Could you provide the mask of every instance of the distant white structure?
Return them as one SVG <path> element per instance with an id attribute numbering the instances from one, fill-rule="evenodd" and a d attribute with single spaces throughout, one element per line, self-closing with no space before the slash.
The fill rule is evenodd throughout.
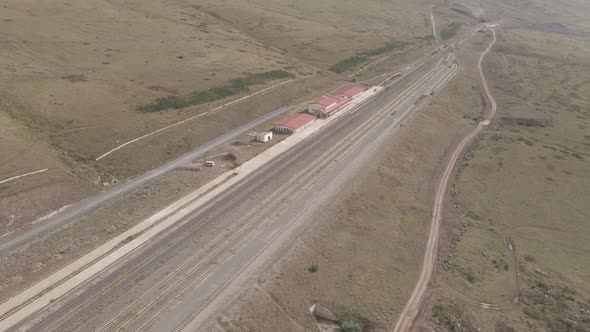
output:
<path id="1" fill-rule="evenodd" d="M 272 140 L 273 135 L 272 132 L 261 132 L 263 133 L 258 133 L 256 136 L 256 141 L 264 143 L 269 142 L 267 141 Z"/>

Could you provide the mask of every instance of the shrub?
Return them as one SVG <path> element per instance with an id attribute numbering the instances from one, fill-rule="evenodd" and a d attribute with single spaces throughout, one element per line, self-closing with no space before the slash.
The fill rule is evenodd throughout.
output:
<path id="1" fill-rule="evenodd" d="M 175 96 L 170 96 L 157 99 L 152 103 L 139 106 L 138 110 L 142 112 L 153 112 L 171 109 L 177 109 L 214 101 L 249 91 L 250 86 L 263 83 L 268 81 L 285 78 L 291 78 L 295 75 L 283 70 L 274 70 L 272 71 L 246 75 L 240 78 L 233 79 L 224 85 L 203 91 L 195 91 L 189 97 Z"/>
<path id="2" fill-rule="evenodd" d="M 174 108 L 174 109 L 178 109 L 189 106 L 190 102 L 186 98 L 177 96 L 170 96 L 166 97 L 160 98 L 154 102 L 150 104 L 138 106 L 138 110 L 142 112 L 152 112 Z"/>
<path id="3" fill-rule="evenodd" d="M 397 48 L 405 46 L 411 43 L 406 42 L 401 42 L 393 41 L 386 44 L 385 46 L 375 49 L 359 53 L 337 63 L 329 68 L 329 70 L 334 72 L 340 74 L 350 68 L 366 61 L 371 57 L 383 54 L 391 51 Z"/>
<path id="4" fill-rule="evenodd" d="M 340 323 L 340 331 L 345 332 L 361 332 L 361 326 L 359 322 L 352 320 L 345 320 Z"/>
<path id="5" fill-rule="evenodd" d="M 80 82 L 87 81 L 87 79 L 85 75 L 81 74 L 73 74 L 75 75 L 71 75 L 63 76 L 62 79 L 65 79 L 71 82 Z"/>
<path id="6" fill-rule="evenodd" d="M 308 268 L 308 272 L 313 273 L 317 272 L 319 267 L 318 266 L 318 265 L 314 263 L 315 264 L 311 264 Z"/>
<path id="7" fill-rule="evenodd" d="M 503 321 L 498 321 L 496 324 L 495 328 L 495 332 L 516 332 L 516 330 L 505 322 Z"/>

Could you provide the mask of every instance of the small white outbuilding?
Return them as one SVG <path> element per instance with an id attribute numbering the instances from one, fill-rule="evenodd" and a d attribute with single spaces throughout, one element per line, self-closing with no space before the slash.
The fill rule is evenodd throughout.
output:
<path id="1" fill-rule="evenodd" d="M 256 140 L 263 143 L 267 142 L 270 140 L 272 140 L 273 134 L 272 132 L 261 132 L 263 133 L 258 133 L 256 136 Z"/>

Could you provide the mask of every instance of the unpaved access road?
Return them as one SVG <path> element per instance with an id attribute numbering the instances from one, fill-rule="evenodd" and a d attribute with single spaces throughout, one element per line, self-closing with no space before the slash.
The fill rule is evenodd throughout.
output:
<path id="1" fill-rule="evenodd" d="M 17 316 L 26 318 L 15 320 L 12 315 L 4 315 L 0 325 L 0 330 L 11 328 L 39 331 L 89 331 L 132 330 L 177 331 L 194 328 L 192 324 L 202 318 L 201 314 L 205 309 L 212 310 L 212 304 L 227 295 L 228 286 L 264 252 L 268 252 L 275 239 L 296 223 L 303 222 L 302 213 L 315 210 L 325 193 L 341 185 L 343 176 L 351 176 L 361 163 L 370 159 L 380 142 L 396 131 L 399 124 L 415 107 L 415 103 L 423 96 L 445 84 L 458 71 L 455 64 L 437 65 L 447 57 L 448 51 L 442 51 L 427 57 L 409 73 L 378 94 L 369 102 L 341 117 L 328 126 L 267 163 L 242 180 L 149 241 L 80 286 L 65 292 L 40 310 L 28 311 L 28 304 L 19 307 Z"/>
<path id="2" fill-rule="evenodd" d="M 44 169 L 43 169 L 16 176 L 11 177 L 3 180 L 0 180 L 0 184 L 16 180 L 24 177 L 29 176 L 47 171 L 48 169 L 46 168 Z"/>
<path id="3" fill-rule="evenodd" d="M 437 188 L 430 229 L 421 271 L 418 281 L 409 300 L 402 311 L 393 331 L 395 332 L 409 331 L 412 327 L 417 318 L 420 311 L 437 262 L 437 256 L 440 226 L 449 179 L 455 167 L 457 161 L 461 155 L 464 149 L 471 140 L 482 131 L 485 126 L 489 125 L 496 113 L 496 103 L 489 89 L 482 67 L 482 62 L 485 56 L 496 42 L 496 34 L 494 29 L 490 28 L 493 35 L 493 40 L 480 57 L 478 63 L 478 68 L 480 75 L 487 97 L 490 101 L 492 106 L 490 112 L 483 121 L 479 122 L 478 126 L 464 138 L 453 152 Z"/>

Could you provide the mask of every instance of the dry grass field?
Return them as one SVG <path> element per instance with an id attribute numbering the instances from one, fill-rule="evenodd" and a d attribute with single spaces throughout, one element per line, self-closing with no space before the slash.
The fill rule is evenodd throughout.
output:
<path id="1" fill-rule="evenodd" d="M 16 293 L 23 287 L 45 276 L 63 266 L 139 223 L 168 205 L 185 196 L 230 169 L 245 162 L 270 146 L 279 142 L 286 136 L 275 135 L 274 140 L 265 144 L 254 142 L 251 136 L 243 135 L 211 152 L 210 156 L 229 154 L 223 157 L 209 158 L 216 161 L 218 167 L 212 168 L 190 169 L 181 169 L 173 171 L 159 177 L 147 184 L 107 202 L 93 211 L 79 218 L 59 232 L 55 232 L 39 238 L 27 247 L 0 258 L 0 300 Z M 270 125 L 267 123 L 256 129 L 261 130 Z"/>
<path id="2" fill-rule="evenodd" d="M 445 241 L 446 246 L 441 253 L 436 291 L 421 329 L 430 330 L 470 331 L 474 330 L 504 332 L 515 331 L 590 331 L 590 248 L 587 239 L 590 234 L 588 201 L 590 184 L 590 112 L 590 43 L 587 23 L 579 18 L 590 13 L 590 9 L 581 2 L 561 3 L 529 1 L 521 6 L 508 1 L 489 8 L 500 23 L 497 43 L 484 66 L 498 105 L 498 115 L 492 129 L 483 134 L 470 148 L 457 174 L 448 205 Z M 500 310 L 480 309 L 478 303 L 490 303 Z"/>
<path id="3" fill-rule="evenodd" d="M 323 68 L 327 68 L 344 59 L 358 52 L 378 48 L 391 41 L 412 41 L 413 37 L 428 35 L 431 31 L 426 18 L 428 6 L 433 2 L 427 0 L 411 1 L 365 1 L 329 0 L 320 1 L 308 0 L 299 1 L 293 0 L 256 0 L 248 1 L 248 6 L 236 6 L 235 1 L 228 0 L 216 1 L 203 0 L 203 9 L 216 17 L 223 17 L 226 21 L 267 44 L 307 63 Z"/>
<path id="4" fill-rule="evenodd" d="M 429 1 L 389 3 L 374 0 L 361 3 L 345 1 L 192 1 L 180 0 L 133 3 L 120 1 L 48 2 L 6 0 L 0 6 L 0 122 L 0 173 L 2 179 L 38 169 L 49 168 L 49 172 L 2 185 L 0 196 L 0 223 L 17 225 L 45 212 L 73 202 L 100 189 L 101 182 L 134 176 L 196 147 L 228 130 L 282 106 L 311 99 L 345 82 L 327 68 L 358 53 L 378 49 L 391 42 L 412 43 L 387 54 L 396 53 L 389 61 L 398 66 L 408 54 L 420 54 L 430 41 L 413 38 L 428 35 L 430 29 L 424 13 Z M 124 142 L 241 97 L 245 92 L 215 101 L 185 108 L 146 113 L 138 111 L 138 107 L 167 96 L 184 96 L 222 86 L 235 78 L 281 69 L 299 78 L 318 71 L 319 75 L 301 80 L 216 113 L 190 122 L 133 144 L 98 162 L 94 158 Z M 282 80 L 272 80 L 249 87 L 250 92 L 275 84 Z M 342 77 L 366 64 L 356 63 Z M 49 192 L 59 193 L 50 200 L 42 198 Z M 367 62 L 379 59 L 372 55 Z"/>
<path id="5" fill-rule="evenodd" d="M 434 1 L 264 0 L 234 1 L 227 0 L 107 1 L 60 2 L 23 0 L 4 0 L 0 6 L 0 180 L 47 167 L 47 172 L 0 185 L 0 236 L 26 224 L 40 215 L 103 189 L 100 182 L 132 177 L 197 147 L 212 138 L 279 107 L 299 104 L 349 82 L 346 77 L 385 56 L 389 57 L 354 76 L 356 82 L 378 83 L 380 74 L 398 71 L 431 50 L 429 10 Z M 461 39 L 480 18 L 497 24 L 498 41 L 483 63 L 491 90 L 498 103 L 498 115 L 490 127 L 467 150 L 447 196 L 437 274 L 416 331 L 590 331 L 590 211 L 588 207 L 590 192 L 590 6 L 584 1 L 529 0 L 469 1 L 436 9 L 438 31 L 445 45 Z M 369 332 L 390 330 L 406 302 L 419 273 L 435 189 L 448 154 L 466 133 L 476 126 L 490 106 L 483 93 L 476 66 L 477 57 L 490 41 L 489 35 L 479 34 L 456 50 L 461 70 L 442 91 L 423 101 L 410 124 L 382 148 L 382 154 L 368 165 L 365 173 L 344 185 L 344 189 L 296 235 L 280 257 L 274 257 L 225 310 L 211 319 L 206 329 L 226 331 L 302 331 L 316 328 L 307 308 L 318 301 L 343 319 L 358 319 Z M 116 235 L 216 175 L 175 170 L 145 187 L 110 202 L 68 227 L 0 260 L 0 296 L 6 296 Z M 156 112 L 141 112 L 137 108 L 167 96 L 186 96 L 225 85 L 232 80 L 275 70 L 286 71 L 301 80 L 133 144 L 96 163 L 96 157 L 119 144 L 243 96 L 247 91 L 208 103 Z M 242 162 L 263 149 L 243 138 L 214 152 L 233 152 Z M 249 87 L 250 93 L 277 83 L 281 79 L 264 81 Z M 353 58 L 339 76 L 328 69 Z M 394 42 L 405 44 L 383 53 L 376 51 Z M 497 310 L 481 309 L 481 303 L 488 303 Z"/>
<path id="6" fill-rule="evenodd" d="M 91 190 L 90 185 L 75 175 L 64 161 L 49 144 L 40 140 L 21 123 L 0 110 L 0 177 L 3 179 L 47 168 L 46 172 L 26 178 L 16 180 L 13 182 L 0 184 L 0 233 L 4 234 L 9 231 L 20 226 L 23 222 L 27 222 L 34 219 L 48 210 L 58 209 L 65 204 L 80 199 L 87 191 Z"/>

